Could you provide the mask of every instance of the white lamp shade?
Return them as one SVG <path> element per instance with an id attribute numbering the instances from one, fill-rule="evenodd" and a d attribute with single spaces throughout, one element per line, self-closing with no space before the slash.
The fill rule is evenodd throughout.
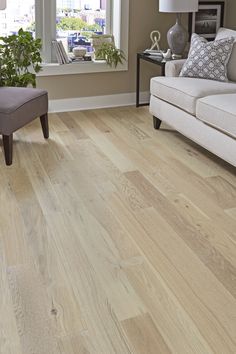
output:
<path id="1" fill-rule="evenodd" d="M 170 12 L 177 13 L 192 12 L 196 12 L 198 11 L 199 1 L 197 0 L 159 0 L 159 11 L 162 12 L 167 12 L 172 13 Z"/>
<path id="2" fill-rule="evenodd" d="M 6 0 L 0 0 L 0 10 L 2 10 L 6 9 Z"/>

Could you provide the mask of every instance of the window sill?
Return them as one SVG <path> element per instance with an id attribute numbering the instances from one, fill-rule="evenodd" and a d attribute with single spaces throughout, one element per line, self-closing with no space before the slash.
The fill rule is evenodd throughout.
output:
<path id="1" fill-rule="evenodd" d="M 99 73 L 112 72 L 123 71 L 127 71 L 128 69 L 128 64 L 126 61 L 123 65 L 119 64 L 116 68 L 110 66 L 103 62 L 82 62 L 80 63 L 73 63 L 61 65 L 57 64 L 44 64 L 43 67 L 42 71 L 40 71 L 37 75 L 37 77 L 44 77 L 51 76 L 66 75 Z"/>

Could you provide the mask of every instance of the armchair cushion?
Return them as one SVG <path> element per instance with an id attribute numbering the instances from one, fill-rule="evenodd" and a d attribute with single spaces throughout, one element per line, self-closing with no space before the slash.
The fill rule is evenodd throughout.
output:
<path id="1" fill-rule="evenodd" d="M 30 122 L 34 119 L 47 113 L 48 109 L 48 96 L 47 91 L 39 89 L 32 88 L 10 87 L 0 87 L 0 133 L 5 135 L 9 135 L 18 129 Z"/>
<path id="2" fill-rule="evenodd" d="M 231 93 L 236 93 L 236 83 L 230 83 L 218 82 L 211 80 L 200 79 L 180 77 L 156 77 L 151 79 L 151 95 L 159 98 L 176 106 L 193 115 L 197 114 L 196 113 L 196 103 L 199 98 L 205 97 L 211 95 Z"/>

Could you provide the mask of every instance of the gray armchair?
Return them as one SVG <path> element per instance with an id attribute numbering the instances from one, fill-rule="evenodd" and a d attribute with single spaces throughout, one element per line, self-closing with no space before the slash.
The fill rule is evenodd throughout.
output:
<path id="1" fill-rule="evenodd" d="M 38 117 L 40 117 L 40 119 L 44 137 L 46 140 L 49 136 L 48 117 L 48 92 L 40 89 L 29 88 L 9 87 L 0 87 L 0 134 L 2 134 L 3 139 L 3 143 L 6 165 L 12 165 L 13 145 L 13 133 L 33 120 Z"/>

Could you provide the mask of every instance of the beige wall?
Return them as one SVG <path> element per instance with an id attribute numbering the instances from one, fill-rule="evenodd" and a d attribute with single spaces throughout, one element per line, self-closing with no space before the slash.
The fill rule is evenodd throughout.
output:
<path id="1" fill-rule="evenodd" d="M 236 29 L 236 0 L 227 0 L 226 15 L 226 26 L 233 29 Z"/>
<path id="2" fill-rule="evenodd" d="M 159 29 L 162 34 L 162 47 L 166 47 L 165 35 L 167 31 L 174 22 L 175 15 L 163 14 L 158 13 L 158 0 L 130 0 L 130 18 L 129 41 L 129 70 L 125 72 L 102 73 L 77 75 L 55 76 L 40 78 L 38 80 L 38 87 L 44 88 L 48 90 L 51 99 L 56 99 L 82 97 L 104 95 L 122 93 L 135 92 L 136 53 L 150 46 L 150 42 L 149 35 L 152 30 Z M 148 90 L 150 77 L 160 74 L 159 68 L 149 63 L 142 63 L 142 90 Z M 232 28 L 236 28 L 236 20 L 235 16 L 236 10 L 236 0 L 227 0 L 226 25 Z"/>
<path id="3" fill-rule="evenodd" d="M 229 28 L 236 29 L 236 0 L 224 0 L 226 5 L 225 8 L 225 26 Z M 215 1 L 213 0 L 208 0 L 211 1 Z"/>

